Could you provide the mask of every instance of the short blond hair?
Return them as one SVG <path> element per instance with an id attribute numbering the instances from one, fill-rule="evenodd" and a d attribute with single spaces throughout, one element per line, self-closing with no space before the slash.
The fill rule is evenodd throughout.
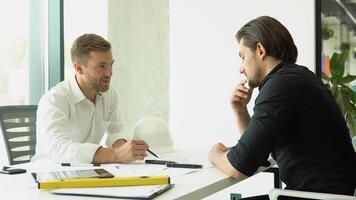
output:
<path id="1" fill-rule="evenodd" d="M 100 36 L 92 33 L 88 33 L 90 34 L 84 34 L 78 37 L 73 43 L 71 49 L 71 58 L 73 63 L 77 61 L 79 61 L 85 64 L 90 55 L 90 52 L 94 51 L 99 52 L 106 52 L 110 50 L 111 50 L 111 44 L 107 40 Z"/>

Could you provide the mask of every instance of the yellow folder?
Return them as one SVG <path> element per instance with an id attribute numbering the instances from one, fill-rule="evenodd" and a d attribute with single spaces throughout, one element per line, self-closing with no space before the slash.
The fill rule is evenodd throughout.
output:
<path id="1" fill-rule="evenodd" d="M 102 178 L 86 178 L 72 179 L 52 180 L 48 181 L 38 182 L 38 189 L 46 189 L 69 188 L 77 188 L 100 187 L 123 186 L 147 185 L 170 184 L 170 176 L 135 176 L 133 177 L 124 177 Z"/>

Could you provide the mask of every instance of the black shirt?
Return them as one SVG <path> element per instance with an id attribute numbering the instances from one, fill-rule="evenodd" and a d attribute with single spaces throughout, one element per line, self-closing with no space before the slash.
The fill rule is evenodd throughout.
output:
<path id="1" fill-rule="evenodd" d="M 250 176 L 254 174 L 259 166 L 267 165 L 270 152 L 277 162 L 282 180 L 289 189 L 352 195 L 356 186 L 356 156 L 345 120 L 332 95 L 319 78 L 306 68 L 298 65 L 281 63 L 272 70 L 262 82 L 259 87 L 259 94 L 255 100 L 254 113 L 245 131 L 236 145 L 228 154 L 228 158 L 233 167 L 246 175 Z"/>

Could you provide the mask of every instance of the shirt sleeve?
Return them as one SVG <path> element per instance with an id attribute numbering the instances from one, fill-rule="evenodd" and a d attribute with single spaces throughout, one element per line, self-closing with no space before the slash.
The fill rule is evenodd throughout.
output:
<path id="1" fill-rule="evenodd" d="M 42 151 L 49 155 L 53 161 L 60 162 L 72 162 L 91 163 L 94 155 L 100 145 L 96 144 L 88 143 L 79 143 L 72 140 L 69 134 L 69 126 L 68 128 L 69 121 L 70 109 L 68 101 L 64 95 L 52 94 L 43 97 L 40 102 L 37 113 L 37 139 Z"/>
<path id="2" fill-rule="evenodd" d="M 227 155 L 229 161 L 234 168 L 246 175 L 250 176 L 254 174 L 260 166 L 268 166 L 268 159 L 269 155 L 273 150 L 278 140 L 289 125 L 293 117 L 293 106 L 295 99 L 295 93 L 293 92 L 293 88 L 290 88 L 288 82 L 285 78 L 276 76 L 278 77 L 271 77 L 266 81 L 257 98 L 256 99 L 254 109 L 254 113 L 245 131 L 238 142 Z"/>
<path id="3" fill-rule="evenodd" d="M 125 139 L 126 141 L 130 138 L 128 133 L 124 131 L 123 123 L 122 121 L 120 109 L 118 99 L 116 94 L 114 90 L 111 90 L 110 103 L 110 110 L 109 117 L 110 121 L 106 132 L 108 136 L 106 142 L 106 146 L 108 147 L 112 147 L 115 142 L 119 139 Z"/>

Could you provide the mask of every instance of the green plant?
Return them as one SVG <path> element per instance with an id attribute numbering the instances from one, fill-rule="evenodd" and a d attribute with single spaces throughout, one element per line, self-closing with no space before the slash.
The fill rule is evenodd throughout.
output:
<path id="1" fill-rule="evenodd" d="M 340 53 L 334 53 L 331 58 L 330 63 L 330 76 L 323 73 L 323 77 L 326 81 L 326 85 L 330 90 L 341 110 L 344 116 L 350 131 L 351 136 L 356 136 L 356 92 L 351 89 L 347 84 L 351 82 L 356 79 L 356 76 L 347 74 L 344 77 L 345 67 L 345 62 L 347 61 L 349 53 L 348 51 L 344 51 Z"/>

